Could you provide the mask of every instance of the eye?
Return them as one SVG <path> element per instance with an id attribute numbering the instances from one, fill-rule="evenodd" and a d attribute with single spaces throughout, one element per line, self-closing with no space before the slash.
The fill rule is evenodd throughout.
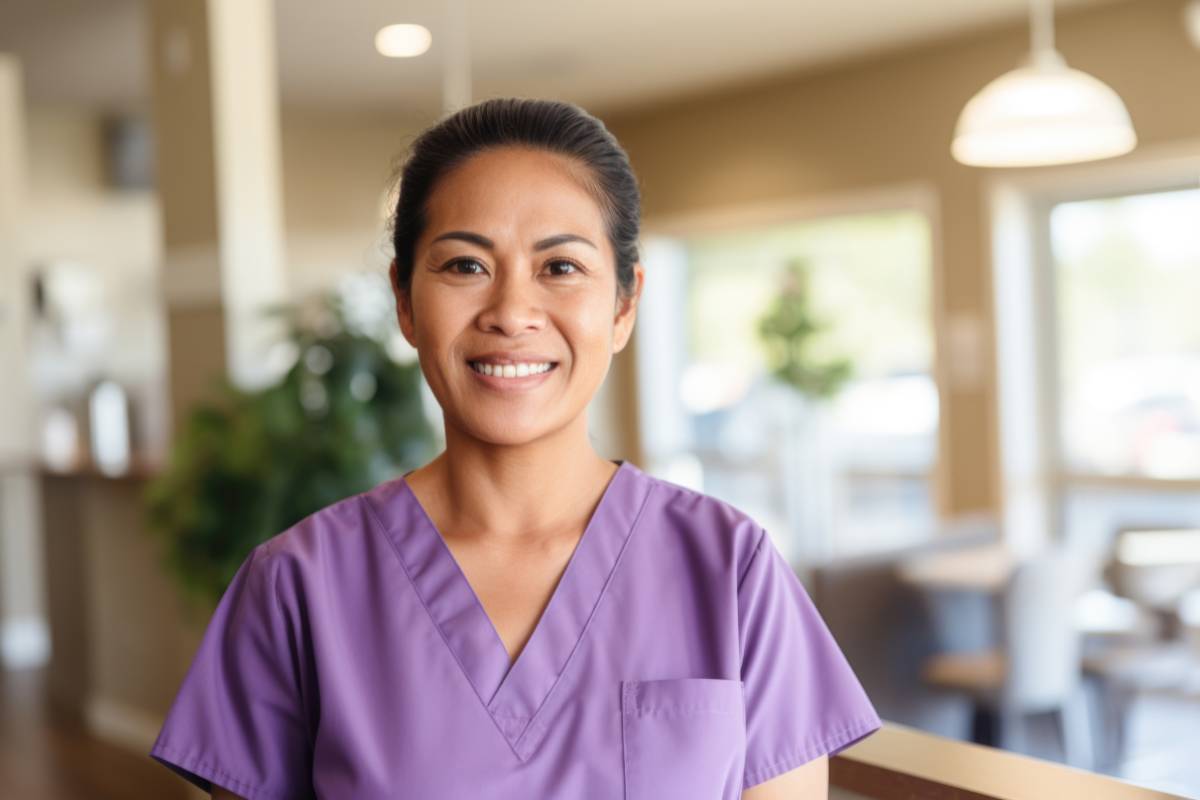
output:
<path id="1" fill-rule="evenodd" d="M 553 269 L 556 265 L 568 267 L 575 272 L 581 271 L 578 265 L 571 261 L 563 259 L 557 259 L 549 262 L 549 266 Z M 568 272 L 559 272 L 560 275 L 571 274 Z"/>
<path id="2" fill-rule="evenodd" d="M 456 274 L 467 275 L 473 275 L 482 274 L 482 265 L 478 260 L 470 258 L 463 258 L 452 261 L 443 268 L 447 271 L 452 271 Z M 457 268 L 460 265 L 475 265 L 479 267 L 480 271 L 458 271 Z"/>

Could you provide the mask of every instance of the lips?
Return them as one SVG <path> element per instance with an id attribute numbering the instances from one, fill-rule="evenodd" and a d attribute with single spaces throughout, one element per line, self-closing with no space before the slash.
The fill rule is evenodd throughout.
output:
<path id="1" fill-rule="evenodd" d="M 557 368 L 557 362 L 542 362 L 540 366 L 531 366 L 526 362 L 490 365 L 468 362 L 467 368 L 480 385 L 490 391 L 504 394 L 521 393 L 532 390 L 551 379 Z"/>
<path id="2" fill-rule="evenodd" d="M 505 363 L 506 364 L 468 361 L 469 366 L 476 372 L 480 374 L 508 379 L 514 379 L 543 374 L 555 368 L 556 362 L 532 362 Z"/>

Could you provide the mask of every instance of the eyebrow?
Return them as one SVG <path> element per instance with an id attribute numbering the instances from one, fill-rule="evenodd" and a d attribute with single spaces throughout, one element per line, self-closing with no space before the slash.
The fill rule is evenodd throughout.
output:
<path id="1" fill-rule="evenodd" d="M 467 231 L 449 231 L 434 238 L 430 244 L 443 240 L 460 240 L 475 244 L 486 249 L 494 249 L 494 242 L 481 234 Z M 538 241 L 534 245 L 534 251 L 545 250 L 567 242 L 579 242 L 598 250 L 596 245 L 584 237 L 573 234 L 564 233 L 551 236 Z"/>

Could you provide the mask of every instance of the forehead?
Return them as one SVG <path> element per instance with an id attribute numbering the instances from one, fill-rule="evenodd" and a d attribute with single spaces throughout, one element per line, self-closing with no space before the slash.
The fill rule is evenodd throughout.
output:
<path id="1" fill-rule="evenodd" d="M 586 168 L 559 154 L 533 149 L 504 147 L 478 153 L 445 174 L 437 183 L 427 200 L 427 226 L 422 239 L 426 241 L 446 229 L 464 229 L 497 236 L 539 236 L 548 231 L 552 233 L 573 232 L 603 238 L 604 223 L 602 210 L 588 189 Z"/>

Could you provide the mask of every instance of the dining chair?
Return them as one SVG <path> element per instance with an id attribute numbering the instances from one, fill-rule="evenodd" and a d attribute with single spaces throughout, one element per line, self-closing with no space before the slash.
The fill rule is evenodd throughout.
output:
<path id="1" fill-rule="evenodd" d="M 994 647 L 982 651 L 938 653 L 924 661 L 921 678 L 933 688 L 965 694 L 974 702 L 977 714 L 999 726 L 999 741 L 1006 749 L 1024 751 L 1026 715 L 1053 711 L 1057 716 L 1066 763 L 1090 769 L 1092 758 L 1091 730 L 1087 702 L 1081 678 L 1081 638 L 1075 624 L 1076 603 L 1094 576 L 1095 563 L 1077 552 L 1058 546 L 1020 560 L 998 598 L 999 640 Z"/>
<path id="2" fill-rule="evenodd" d="M 1132 600 L 1159 617 L 1161 639 L 1174 639 L 1180 634 L 1178 608 L 1181 599 L 1191 590 L 1200 588 L 1200 529 L 1162 526 L 1126 525 L 1117 530 L 1102 575 L 1115 593 Z"/>
<path id="3" fill-rule="evenodd" d="M 1190 651 L 1196 661 L 1198 667 L 1200 667 L 1200 586 L 1186 593 L 1180 600 L 1178 606 L 1178 613 L 1184 634 L 1184 639 L 1187 643 Z"/>
<path id="4" fill-rule="evenodd" d="M 1082 668 L 1085 682 L 1094 698 L 1094 769 L 1117 770 L 1125 756 L 1128 723 L 1136 698 L 1144 693 L 1187 692 L 1195 679 L 1198 656 L 1186 642 L 1186 626 L 1182 626 L 1188 591 L 1200 585 L 1200 532 L 1193 528 L 1126 524 L 1116 531 L 1101 572 L 1105 584 L 1111 588 L 1111 602 L 1121 601 L 1137 610 L 1135 614 L 1127 614 L 1129 625 L 1113 625 L 1107 630 L 1086 630 Z"/>

